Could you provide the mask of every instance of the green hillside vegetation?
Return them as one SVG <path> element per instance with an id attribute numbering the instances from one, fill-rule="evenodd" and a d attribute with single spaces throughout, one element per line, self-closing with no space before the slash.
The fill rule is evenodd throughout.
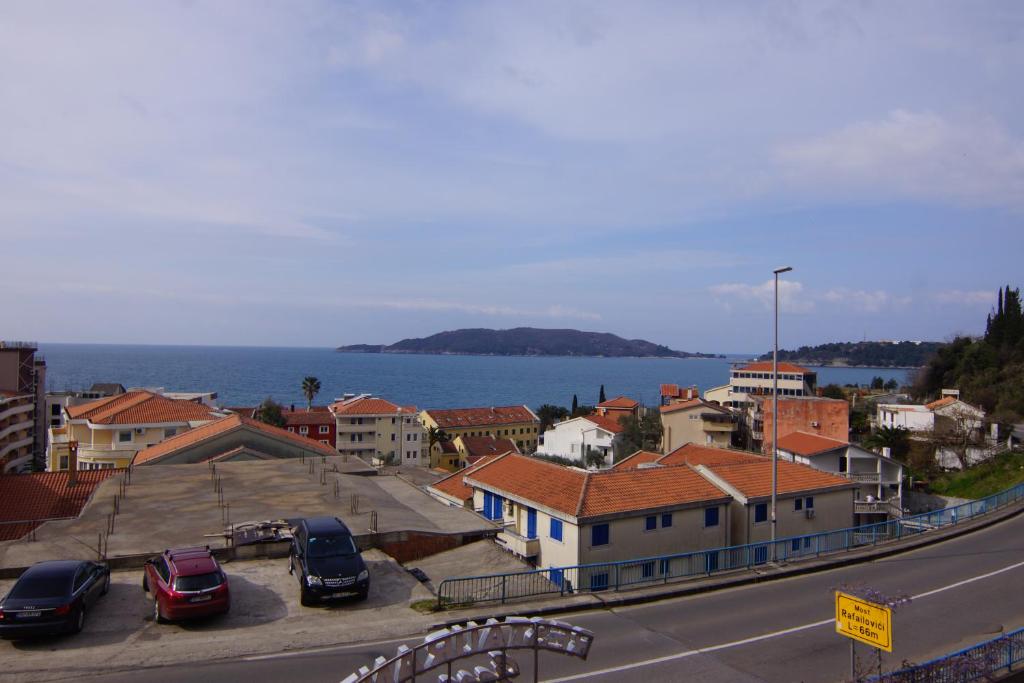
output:
<path id="1" fill-rule="evenodd" d="M 925 365 L 929 360 L 944 344 L 940 342 L 913 342 L 909 341 L 895 342 L 863 341 L 830 343 L 813 346 L 803 346 L 795 350 L 779 350 L 779 360 L 810 365 L 843 365 L 877 367 L 920 367 Z M 760 356 L 760 360 L 771 360 L 771 352 Z"/>
<path id="2" fill-rule="evenodd" d="M 974 466 L 966 470 L 945 473 L 932 480 L 930 490 L 936 494 L 973 499 L 983 498 L 1024 482 L 1024 451 L 1003 452 L 987 461 Z"/>
<path id="3" fill-rule="evenodd" d="M 1002 425 L 1019 422 L 1024 414 L 1024 315 L 1021 308 L 1020 291 L 1008 286 L 999 290 L 996 307 L 988 317 L 984 336 L 978 339 L 960 337 L 940 349 L 918 376 L 914 384 L 913 393 L 920 399 L 935 398 L 942 388 L 960 388 L 962 399 L 983 408 L 992 420 Z"/>

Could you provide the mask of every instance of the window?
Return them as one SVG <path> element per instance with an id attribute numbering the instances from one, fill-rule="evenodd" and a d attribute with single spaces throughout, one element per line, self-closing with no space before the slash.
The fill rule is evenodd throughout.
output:
<path id="1" fill-rule="evenodd" d="M 839 473 L 843 473 L 847 472 L 847 458 L 841 457 L 839 460 Z"/>
<path id="2" fill-rule="evenodd" d="M 330 430 L 328 425 L 323 425 L 319 426 L 319 434 L 328 434 Z"/>
<path id="3" fill-rule="evenodd" d="M 391 424 L 396 424 L 396 419 L 397 418 L 393 417 L 391 419 Z"/>
<path id="4" fill-rule="evenodd" d="M 768 507 L 767 503 L 760 503 L 755 506 L 754 522 L 759 523 L 767 521 L 768 515 Z"/>
<path id="5" fill-rule="evenodd" d="M 121 443 L 132 442 L 132 430 L 123 430 L 118 432 L 118 442 Z"/>
<path id="6" fill-rule="evenodd" d="M 657 517 L 653 515 L 645 517 L 645 531 L 649 531 L 657 529 Z"/>
<path id="7" fill-rule="evenodd" d="M 304 435 L 308 434 L 309 430 L 308 426 L 300 426 L 299 429 L 299 433 L 303 435 Z"/>
<path id="8" fill-rule="evenodd" d="M 549 535 L 553 540 L 562 541 L 563 539 L 563 522 L 557 519 L 551 518 L 550 523 Z"/>
<path id="9" fill-rule="evenodd" d="M 661 524 L 662 528 L 668 528 L 672 527 L 673 518 L 672 513 L 663 513 L 661 516 Z"/>
<path id="10" fill-rule="evenodd" d="M 59 459 L 59 467 L 58 465 L 59 470 L 67 470 L 69 467 L 69 456 L 60 456 Z"/>
<path id="11" fill-rule="evenodd" d="M 58 417 L 61 413 L 61 404 L 51 404 L 51 416 Z"/>
<path id="12" fill-rule="evenodd" d="M 601 572 L 603 573 L 591 574 L 591 591 L 598 591 L 607 589 L 609 576 L 607 572 Z"/>
<path id="13" fill-rule="evenodd" d="M 794 501 L 794 511 L 801 511 L 802 509 L 803 499 L 801 498 L 796 498 Z"/>
<path id="14" fill-rule="evenodd" d="M 594 547 L 609 545 L 609 526 L 606 522 L 605 524 L 592 525 L 592 533 L 591 546 Z"/>
<path id="15" fill-rule="evenodd" d="M 799 551 L 800 549 L 800 539 L 795 537 L 792 541 L 791 546 L 792 551 Z"/>
<path id="16" fill-rule="evenodd" d="M 288 431 L 293 433 L 295 432 L 295 428 L 293 427 L 288 427 L 287 429 Z"/>
<path id="17" fill-rule="evenodd" d="M 641 565 L 642 574 L 642 578 L 647 579 L 653 577 L 654 573 L 654 568 L 655 564 L 654 561 L 649 561 Z"/>
<path id="18" fill-rule="evenodd" d="M 805 501 L 805 508 L 809 510 L 814 508 L 814 498 L 812 497 L 807 497 Z"/>
<path id="19" fill-rule="evenodd" d="M 394 433 L 392 433 L 391 436 L 391 441 L 396 441 L 397 437 L 398 436 Z"/>
<path id="20" fill-rule="evenodd" d="M 709 574 L 719 569 L 719 561 L 718 552 L 710 552 L 705 555 L 706 572 Z"/>
<path id="21" fill-rule="evenodd" d="M 324 445 L 330 445 L 328 440 L 323 439 L 319 441 L 319 442 Z"/>
<path id="22" fill-rule="evenodd" d="M 811 542 L 811 541 L 810 537 L 804 537 L 803 542 L 803 547 L 806 549 L 810 548 Z"/>
<path id="23" fill-rule="evenodd" d="M 663 575 L 670 573 L 670 559 L 661 559 L 659 562 L 659 573 Z"/>
<path id="24" fill-rule="evenodd" d="M 704 524 L 705 528 L 718 526 L 719 522 L 719 507 L 710 507 L 704 509 Z"/>
<path id="25" fill-rule="evenodd" d="M 169 438 L 175 436 L 177 433 L 177 428 L 172 427 L 170 428 L 164 428 L 164 439 Z"/>

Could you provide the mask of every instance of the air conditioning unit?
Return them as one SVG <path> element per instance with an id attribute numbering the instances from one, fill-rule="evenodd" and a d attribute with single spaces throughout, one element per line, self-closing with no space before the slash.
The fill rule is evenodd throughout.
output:
<path id="1" fill-rule="evenodd" d="M 809 519 L 813 519 L 815 516 L 815 510 L 813 509 L 807 509 L 805 510 L 806 518 Z"/>
<path id="2" fill-rule="evenodd" d="M 812 428 L 818 428 L 820 427 L 820 423 L 817 421 L 813 421 L 810 423 Z"/>
<path id="3" fill-rule="evenodd" d="M 145 433 L 145 428 L 135 428 L 135 433 L 141 435 Z"/>

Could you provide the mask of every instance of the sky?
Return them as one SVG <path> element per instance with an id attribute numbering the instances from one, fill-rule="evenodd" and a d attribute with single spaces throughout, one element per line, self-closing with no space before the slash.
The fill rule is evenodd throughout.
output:
<path id="1" fill-rule="evenodd" d="M 63 342 L 309 346 L 391 342 L 461 327 L 548 327 L 606 331 L 690 351 L 760 353 L 772 345 L 773 268 L 793 266 L 780 282 L 782 347 L 862 339 L 940 339 L 981 331 L 1001 285 L 1019 286 L 1024 239 L 1024 4 L 1017 2 L 320 2 L 45 2 L 11 0 L 0 4 L 0 257 L 5 296 L 0 308 L 0 338 Z"/>

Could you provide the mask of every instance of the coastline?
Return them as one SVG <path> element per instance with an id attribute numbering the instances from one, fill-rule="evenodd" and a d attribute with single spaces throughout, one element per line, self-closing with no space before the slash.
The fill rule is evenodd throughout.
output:
<path id="1" fill-rule="evenodd" d="M 619 358 L 642 359 L 673 360 L 705 359 L 722 360 L 728 359 L 727 355 L 703 354 L 677 355 L 648 355 L 644 356 L 622 355 L 565 354 L 524 354 L 502 353 L 487 353 L 435 351 L 393 350 L 367 351 L 351 350 L 341 347 L 333 349 L 337 353 L 364 355 L 404 355 L 427 356 L 462 356 L 499 358 L 503 357 L 528 358 L 601 358 L 610 359 Z"/>

